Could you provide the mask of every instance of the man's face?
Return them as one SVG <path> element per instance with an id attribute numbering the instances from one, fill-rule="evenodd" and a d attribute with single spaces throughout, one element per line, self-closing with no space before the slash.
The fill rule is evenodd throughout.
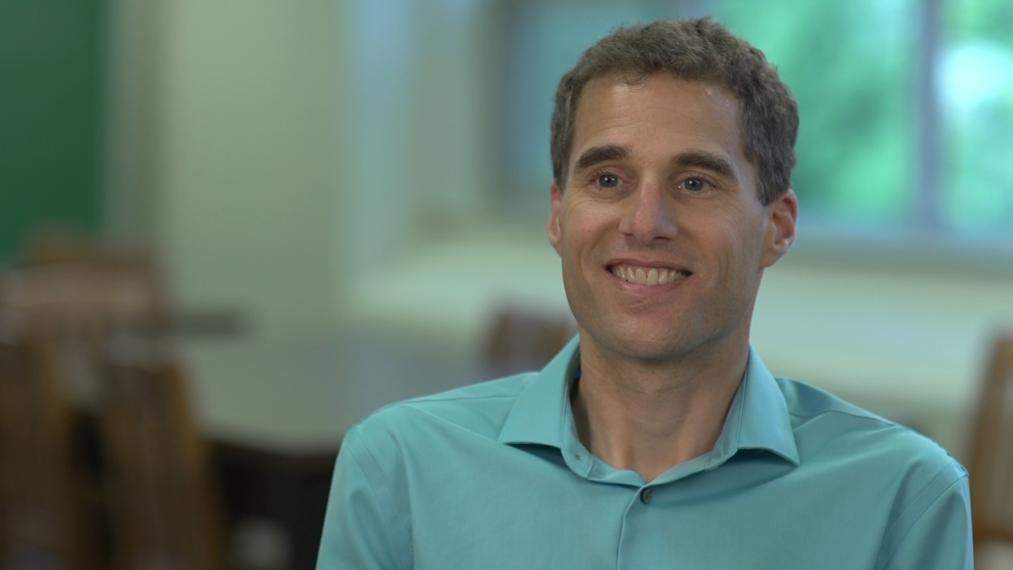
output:
<path id="1" fill-rule="evenodd" d="M 763 269 L 775 263 L 789 248 L 795 234 L 796 198 L 790 190 L 767 207 L 758 202 L 755 169 L 744 157 L 737 99 L 721 88 L 705 83 L 679 80 L 661 73 L 630 85 L 615 75 L 594 79 L 585 86 L 577 110 L 565 189 L 552 185 L 548 238 L 561 257 L 565 289 L 585 345 L 604 354 L 645 362 L 675 361 L 690 355 L 719 356 L 747 346 L 751 316 Z"/>

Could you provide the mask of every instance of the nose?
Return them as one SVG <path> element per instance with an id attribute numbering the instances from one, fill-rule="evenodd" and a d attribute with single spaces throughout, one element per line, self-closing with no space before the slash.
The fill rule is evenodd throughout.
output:
<path id="1" fill-rule="evenodd" d="M 677 229 L 672 202 L 660 183 L 645 182 L 627 197 L 626 210 L 621 221 L 619 229 L 624 235 L 630 236 L 644 244 L 651 244 L 658 240 L 672 239 L 677 234 Z"/>

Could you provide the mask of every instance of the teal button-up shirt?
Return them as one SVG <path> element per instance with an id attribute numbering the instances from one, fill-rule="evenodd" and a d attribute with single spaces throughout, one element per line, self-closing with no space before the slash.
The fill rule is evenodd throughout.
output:
<path id="1" fill-rule="evenodd" d="M 512 570 L 667 569 L 867 569 L 956 570 L 972 568 L 969 499 L 966 471 L 940 447 L 924 437 L 803 383 L 774 378 L 753 351 L 745 375 L 712 451 L 675 466 L 648 483 L 633 471 L 616 469 L 588 452 L 576 435 L 568 394 L 570 383 L 577 380 L 577 338 L 540 372 L 519 375 L 388 406 L 347 432 L 334 472 L 317 569 L 508 569 Z"/>

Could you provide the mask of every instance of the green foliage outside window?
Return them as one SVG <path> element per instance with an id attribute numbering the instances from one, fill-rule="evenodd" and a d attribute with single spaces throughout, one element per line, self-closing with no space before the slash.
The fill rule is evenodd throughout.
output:
<path id="1" fill-rule="evenodd" d="M 945 225 L 962 233 L 979 237 L 1013 235 L 1013 4 L 1006 0 L 961 0 L 947 5 L 945 47 L 938 76 L 943 114 L 943 142 L 946 160 L 941 189 L 942 218 Z"/>
<path id="2" fill-rule="evenodd" d="M 799 103 L 801 120 L 797 150 L 798 164 L 792 180 L 806 216 L 836 225 L 873 226 L 907 221 L 915 151 L 913 135 L 915 112 L 913 105 L 914 25 L 910 19 L 912 1 L 882 3 L 874 0 L 847 2 L 813 2 L 806 0 L 783 0 L 776 2 L 755 2 L 748 0 L 724 0 L 715 7 L 715 17 L 765 52 L 792 90 Z"/>

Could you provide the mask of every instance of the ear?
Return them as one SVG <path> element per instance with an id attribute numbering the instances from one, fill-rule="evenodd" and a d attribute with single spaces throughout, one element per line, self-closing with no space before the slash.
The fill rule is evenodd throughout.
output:
<path id="1" fill-rule="evenodd" d="M 767 229 L 765 237 L 762 264 L 765 268 L 773 265 L 787 253 L 795 240 L 798 209 L 797 195 L 789 188 L 766 207 L 768 219 Z"/>
<path id="2" fill-rule="evenodd" d="M 550 188 L 550 212 L 547 227 L 547 233 L 549 241 L 558 254 L 560 250 L 561 233 L 562 235 L 559 216 L 561 208 L 562 195 L 562 191 L 555 181 Z"/>

